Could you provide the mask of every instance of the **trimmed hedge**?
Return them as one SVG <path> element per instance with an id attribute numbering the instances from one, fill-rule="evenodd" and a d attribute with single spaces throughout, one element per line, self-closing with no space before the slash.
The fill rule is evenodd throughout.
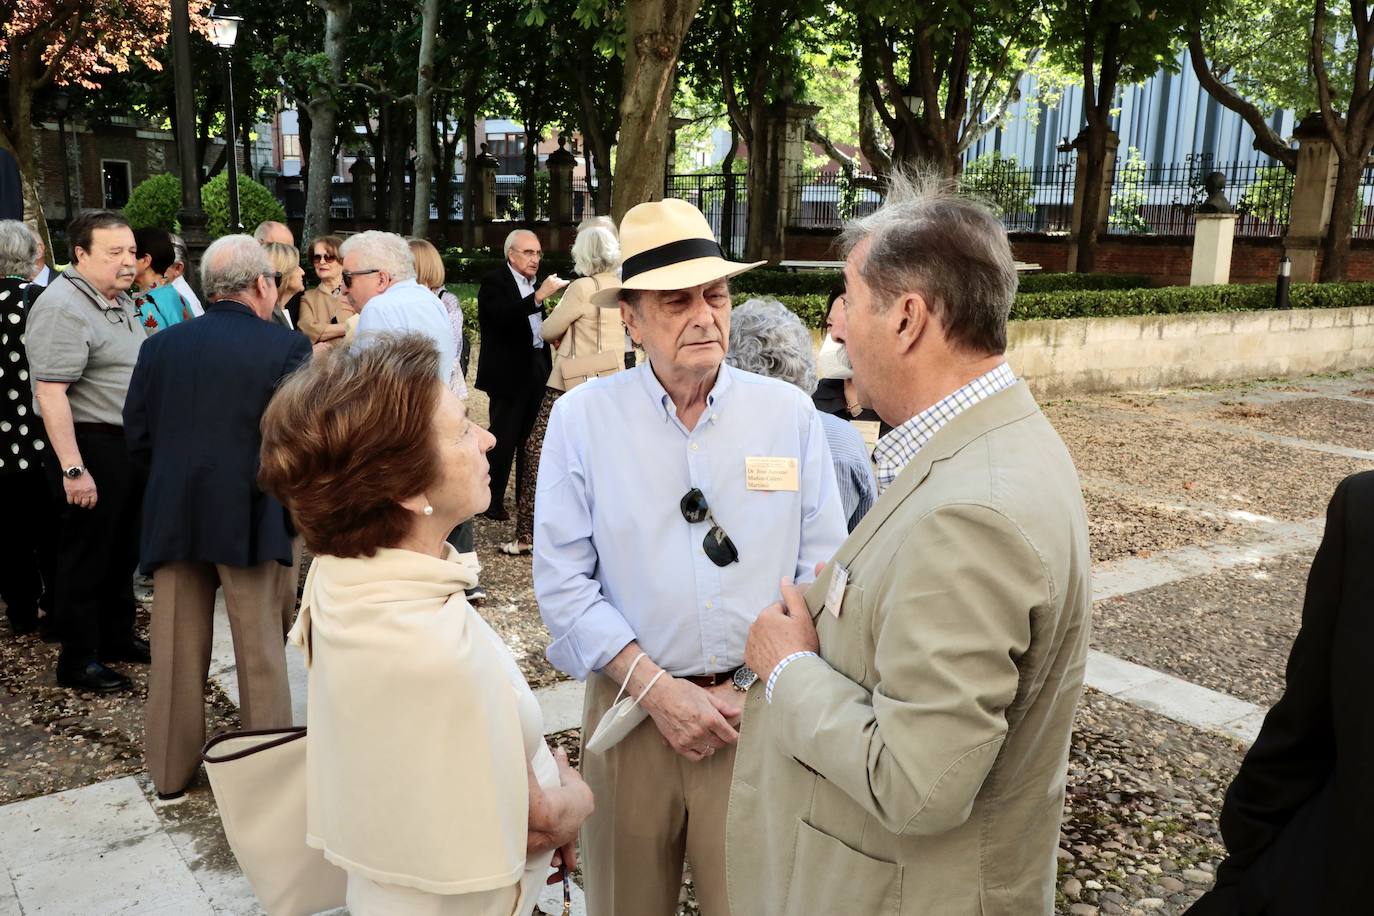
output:
<path id="1" fill-rule="evenodd" d="M 502 255 L 480 250 L 476 251 L 468 251 L 458 248 L 448 248 L 441 255 L 445 267 L 446 283 L 479 283 L 485 275 L 503 265 L 506 261 Z M 541 273 L 554 272 L 565 278 L 571 278 L 573 274 L 572 258 L 563 255 L 548 254 L 541 261 Z"/>
<path id="2" fill-rule="evenodd" d="M 1024 275 L 1019 278 L 1018 293 L 1039 293 L 1096 290 L 1112 290 L 1153 288 L 1155 284 L 1152 278 L 1144 275 L 1130 274 L 1033 273 Z"/>
<path id="3" fill-rule="evenodd" d="M 1041 320 L 1088 317 L 1112 317 L 1136 315 L 1234 312 L 1273 309 L 1276 289 L 1272 284 L 1237 285 L 1111 290 L 1088 290 L 1042 293 L 1018 293 L 1011 309 L 1011 320 Z M 1294 284 L 1290 291 L 1291 306 L 1296 309 L 1361 307 L 1374 305 L 1374 282 Z M 799 316 L 809 328 L 824 328 L 827 304 L 825 294 L 813 295 L 779 295 L 773 297 Z M 477 334 L 476 299 L 463 299 L 465 326 Z M 733 300 L 736 305 L 761 294 L 733 291 Z"/>
<path id="4" fill-rule="evenodd" d="M 831 270 L 814 270 L 794 273 L 775 268 L 762 268 L 738 276 L 731 281 L 732 292 L 774 296 L 825 295 L 841 280 L 841 272 Z M 1148 276 L 1133 274 L 1100 274 L 1047 273 L 1025 275 L 1020 278 L 1019 293 L 1039 293 L 1063 291 L 1136 289 L 1154 287 L 1153 281 Z"/>

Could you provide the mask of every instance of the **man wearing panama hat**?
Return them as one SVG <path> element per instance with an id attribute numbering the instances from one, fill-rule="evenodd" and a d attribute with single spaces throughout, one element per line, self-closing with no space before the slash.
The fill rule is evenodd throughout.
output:
<path id="1" fill-rule="evenodd" d="M 619 229 L 624 258 L 621 287 L 599 291 L 593 302 L 619 306 L 629 331 L 649 356 L 645 365 L 579 386 L 559 399 L 550 418 L 537 484 L 534 583 L 542 614 L 554 638 L 546 654 L 555 666 L 586 683 L 584 749 L 621 689 L 648 715 L 611 746 L 583 751 L 583 773 L 597 800 L 597 811 L 584 827 L 582 845 L 589 911 L 602 916 L 667 916 L 676 910 L 685 855 L 704 916 L 726 915 L 724 827 L 742 700 L 755 678 L 742 664 L 745 636 L 758 608 L 778 598 L 780 579 L 810 579 L 844 539 L 846 528 L 822 426 L 809 399 L 795 387 L 723 365 L 730 322 L 729 278 L 759 265 L 727 261 L 702 213 L 683 200 L 667 199 L 631 208 Z"/>

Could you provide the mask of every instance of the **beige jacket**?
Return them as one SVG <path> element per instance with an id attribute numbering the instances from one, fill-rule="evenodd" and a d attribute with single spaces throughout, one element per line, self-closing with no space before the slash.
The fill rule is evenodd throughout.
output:
<path id="1" fill-rule="evenodd" d="M 333 296 L 318 286 L 305 292 L 301 302 L 298 325 L 298 329 L 314 343 L 333 318 L 337 317 L 339 323 L 343 323 L 355 313 L 343 295 Z"/>
<path id="2" fill-rule="evenodd" d="M 749 692 L 731 794 L 726 841 L 731 910 L 741 916 L 814 916 L 900 914 L 927 916 L 1051 914 L 1071 727 L 1082 684 L 1090 627 L 1090 562 L 1085 509 L 1073 460 L 1022 382 L 960 413 L 919 452 L 840 549 L 805 596 L 818 628 L 822 656 L 792 662 L 776 681 L 770 706 L 760 682 Z M 823 607 L 837 563 L 850 571 L 838 617 Z"/>
<path id="3" fill-rule="evenodd" d="M 563 338 L 553 356 L 551 372 L 547 386 L 563 392 L 566 387 L 559 361 L 570 356 L 589 356 L 598 352 L 598 332 L 600 336 L 600 349 L 620 352 L 620 367 L 624 367 L 624 325 L 617 308 L 599 308 L 591 303 L 591 295 L 599 289 L 619 285 L 619 278 L 613 273 L 607 272 L 573 281 L 567 288 L 558 304 L 543 322 L 541 335 L 548 343 Z"/>

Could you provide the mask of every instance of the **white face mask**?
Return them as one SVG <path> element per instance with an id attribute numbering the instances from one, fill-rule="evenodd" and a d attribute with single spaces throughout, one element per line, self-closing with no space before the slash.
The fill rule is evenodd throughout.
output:
<path id="1" fill-rule="evenodd" d="M 633 661 L 614 702 L 601 718 L 591 737 L 585 744 L 585 750 L 596 753 L 605 752 L 622 740 L 648 716 L 639 703 L 665 672 L 660 670 L 636 699 L 625 695 L 631 677 L 638 662 L 647 656 L 641 652 Z"/>
<path id="2" fill-rule="evenodd" d="M 818 377 L 822 379 L 849 379 L 853 377 L 853 370 L 844 345 L 833 340 L 827 333 L 817 358 L 817 367 Z"/>

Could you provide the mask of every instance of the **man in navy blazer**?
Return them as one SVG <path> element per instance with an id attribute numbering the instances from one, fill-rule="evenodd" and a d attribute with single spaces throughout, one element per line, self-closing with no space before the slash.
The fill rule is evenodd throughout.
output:
<path id="1" fill-rule="evenodd" d="M 489 428 L 497 443 L 489 454 L 491 502 L 484 516 L 497 521 L 508 520 L 504 500 L 513 459 L 516 464 L 517 492 L 525 461 L 524 446 L 535 422 L 551 368 L 549 351 L 540 335 L 545 300 L 569 284 L 553 273 L 536 285 L 543 250 L 536 234 L 527 230 L 515 230 L 508 235 L 504 247 L 506 263 L 483 278 L 478 293 L 478 317 L 481 341 L 475 387 L 489 395 Z"/>
<path id="2" fill-rule="evenodd" d="M 216 589 L 223 588 L 237 657 L 242 727 L 252 730 L 292 725 L 283 628 L 294 610 L 296 587 L 294 532 L 283 505 L 257 487 L 261 417 L 282 379 L 312 356 L 308 339 L 271 321 L 277 294 L 274 272 L 261 246 L 246 234 L 217 239 L 205 252 L 201 280 L 209 303 L 205 315 L 152 334 L 139 351 L 123 413 L 126 438 L 134 460 L 148 469 L 140 557 L 142 570 L 154 577 L 151 631 L 152 659 L 146 711 L 145 759 L 160 797 L 180 796 L 195 776 L 205 735 L 203 693 L 209 665 Z"/>

